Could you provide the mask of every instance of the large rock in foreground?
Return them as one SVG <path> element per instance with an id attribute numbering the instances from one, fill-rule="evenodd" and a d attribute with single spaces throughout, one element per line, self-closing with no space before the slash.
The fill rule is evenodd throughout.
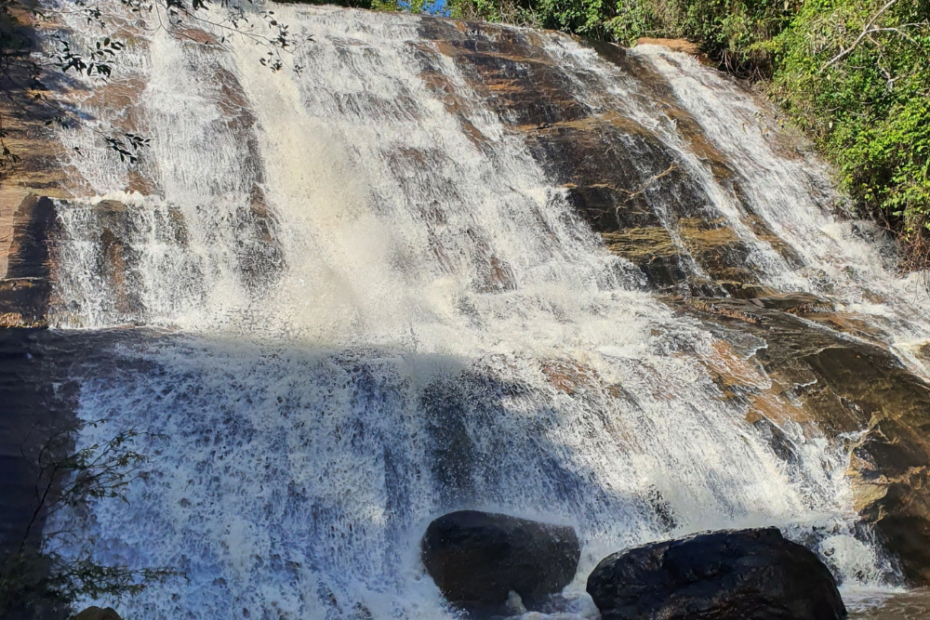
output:
<path id="1" fill-rule="evenodd" d="M 112 608 L 102 608 L 93 606 L 86 609 L 73 618 L 76 620 L 122 620 L 118 613 Z"/>
<path id="2" fill-rule="evenodd" d="M 713 532 L 682 539 L 651 544 L 611 555 L 600 562 L 588 579 L 587 590 L 601 612 L 603 620 L 637 620 L 659 618 L 666 620 L 838 620 L 846 617 L 846 611 L 832 574 L 816 555 L 799 544 L 786 540 L 776 528 Z"/>
<path id="3" fill-rule="evenodd" d="M 474 613 L 495 613 L 504 611 L 509 592 L 516 592 L 529 607 L 564 588 L 575 575 L 580 555 L 580 543 L 573 528 L 543 523 L 504 515 L 474 511 L 459 511 L 438 518 L 429 525 L 422 541 L 422 558 L 427 570 L 450 603 Z"/>

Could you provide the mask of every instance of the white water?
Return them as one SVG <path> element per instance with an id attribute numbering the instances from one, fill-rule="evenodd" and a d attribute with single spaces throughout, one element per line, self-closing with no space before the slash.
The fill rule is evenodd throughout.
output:
<path id="1" fill-rule="evenodd" d="M 148 180 L 148 195 L 127 193 L 128 169 L 95 153 L 89 129 L 61 137 L 86 153 L 67 162 L 88 184 L 87 199 L 61 202 L 57 325 L 98 329 L 136 322 L 171 332 L 144 345 L 126 343 L 115 354 L 120 363 L 82 386 L 80 416 L 108 422 L 85 431 L 79 441 L 87 446 L 129 427 L 160 435 L 142 441 L 153 475 L 131 487 L 127 504 L 102 502 L 79 521 L 101 544 L 101 559 L 182 569 L 188 579 L 168 582 L 120 605 L 126 618 L 438 618 L 450 615 L 418 559 L 418 540 L 430 519 L 454 508 L 479 507 L 573 524 L 584 542 L 582 565 L 569 595 L 578 597 L 590 568 L 606 554 L 634 544 L 705 529 L 775 524 L 820 551 L 847 586 L 878 587 L 889 575 L 877 550 L 857 538 L 843 450 L 811 429 L 782 423 L 796 457 L 779 458 L 761 429 L 746 422 L 746 405 L 726 400 L 704 365 L 720 356 L 720 341 L 694 321 L 676 315 L 649 293 L 637 268 L 608 253 L 548 180 L 523 143 L 473 92 L 453 61 L 419 38 L 417 17 L 317 8 L 274 7 L 299 38 L 315 37 L 292 58 L 303 72 L 271 74 L 257 62 L 258 48 L 237 37 L 215 47 L 184 42 L 162 29 L 139 35 L 127 53 L 123 86 L 135 93 L 136 105 L 120 114 L 87 100 L 78 103 L 105 128 L 131 123 L 154 144 L 136 174 Z M 792 267 L 742 223 L 741 208 L 676 136 L 672 122 L 651 107 L 635 81 L 564 36 L 546 35 L 552 58 L 595 77 L 602 86 L 578 94 L 593 111 L 613 106 L 662 136 L 753 250 L 748 262 L 773 288 L 831 294 L 843 307 L 884 317 L 891 344 L 927 339 L 907 286 L 884 271 L 877 250 L 824 210 L 832 195 L 823 171 L 773 153 L 750 97 L 689 59 L 649 49 L 637 52 L 667 78 L 679 99 L 747 178 L 753 208 L 803 257 L 804 267 Z M 127 205 L 119 221 L 135 262 L 118 287 L 106 272 L 100 233 L 114 222 L 98 215 L 101 196 Z M 455 94 L 459 113 L 489 140 L 478 147 L 423 77 L 423 69 L 439 70 Z M 746 380 L 760 390 L 771 382 L 750 358 L 760 344 L 732 336 L 733 360 L 752 370 Z M 575 616 L 594 613 L 581 597 L 573 606 Z"/>

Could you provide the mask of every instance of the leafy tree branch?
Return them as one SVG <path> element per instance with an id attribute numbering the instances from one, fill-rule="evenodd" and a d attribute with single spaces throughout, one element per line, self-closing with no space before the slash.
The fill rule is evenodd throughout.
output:
<path id="1" fill-rule="evenodd" d="M 32 463 L 35 474 L 34 510 L 23 531 L 19 546 L 0 558 L 0 617 L 27 612 L 41 618 L 66 618 L 72 603 L 83 596 L 95 599 L 105 596 L 117 599 L 139 593 L 147 586 L 180 575 L 175 571 L 164 568 L 133 569 L 126 566 L 102 564 L 95 559 L 93 541 L 69 529 L 46 529 L 40 542 L 37 537 L 41 525 L 49 523 L 57 513 L 64 509 L 79 511 L 92 503 L 103 501 L 128 501 L 126 493 L 130 484 L 146 478 L 145 465 L 149 459 L 134 447 L 141 434 L 129 429 L 106 441 L 75 450 L 71 448 L 73 432 L 64 431 L 53 434 L 42 444 Z M 93 427 L 101 422 L 87 423 Z"/>
<path id="2" fill-rule="evenodd" d="M 92 28 L 117 33 L 123 16 L 111 12 L 103 0 L 77 0 L 71 7 L 33 5 L 31 0 L 0 0 L 0 99 L 4 104 L 0 111 L 0 174 L 13 170 L 22 158 L 7 141 L 10 136 L 10 118 L 12 114 L 25 121 L 64 128 L 80 125 L 88 126 L 84 119 L 59 100 L 45 84 L 71 74 L 96 84 L 105 84 L 118 73 L 125 43 L 112 34 L 102 36 L 82 50 L 62 34 L 47 30 L 47 25 L 69 16 L 82 16 L 90 32 Z M 255 60 L 275 73 L 286 68 L 299 72 L 302 68 L 291 61 L 291 52 L 300 44 L 312 42 L 312 37 L 297 39 L 271 10 L 262 10 L 250 0 L 224 0 L 217 2 L 201 0 L 121 0 L 118 5 L 130 13 L 150 16 L 154 26 L 148 30 L 164 30 L 172 36 L 202 43 L 189 36 L 181 26 L 188 24 L 218 35 L 218 42 L 223 45 L 230 36 L 241 36 L 255 44 L 260 52 Z M 109 133 L 90 125 L 104 147 L 129 165 L 136 164 L 151 140 L 135 133 Z M 47 53 L 42 51 L 43 46 L 51 48 Z"/>

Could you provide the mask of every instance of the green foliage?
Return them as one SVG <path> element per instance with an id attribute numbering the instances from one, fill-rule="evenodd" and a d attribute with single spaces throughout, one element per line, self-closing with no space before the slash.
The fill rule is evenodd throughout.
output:
<path id="1" fill-rule="evenodd" d="M 632 43 L 641 37 L 657 36 L 670 32 L 678 32 L 679 28 L 676 22 L 676 14 L 677 6 L 673 0 L 671 4 L 663 5 L 655 0 L 631 0 L 627 2 L 617 4 L 616 15 L 608 21 L 609 31 L 613 39 L 626 43 Z"/>
<path id="2" fill-rule="evenodd" d="M 543 27 L 559 29 L 597 39 L 631 43 L 643 36 L 681 37 L 703 42 L 707 52 L 725 54 L 734 59 L 750 59 L 769 55 L 752 46 L 776 34 L 791 16 L 790 5 L 783 0 L 524 0 L 520 8 L 534 16 L 534 22 Z M 506 3 L 499 0 L 451 0 L 453 15 L 493 21 L 509 21 L 504 18 Z"/>
<path id="3" fill-rule="evenodd" d="M 610 37 L 610 21 L 616 16 L 614 12 L 616 6 L 608 0 L 539 0 L 539 12 L 543 26 L 549 28 L 555 28 L 575 32 L 593 38 L 602 39 Z"/>
<path id="4" fill-rule="evenodd" d="M 778 60 L 770 91 L 793 119 L 813 136 L 825 154 L 837 164 L 845 187 L 856 200 L 882 215 L 909 243 L 913 266 L 927 265 L 926 242 L 930 228 L 930 4 L 924 0 L 817 0 L 806 3 L 788 26 L 774 41 Z"/>
<path id="5" fill-rule="evenodd" d="M 475 21 L 487 21 L 497 23 L 505 23 L 514 25 L 539 28 L 544 26 L 534 8 L 533 0 L 447 0 L 447 6 L 453 18 Z"/>
<path id="6" fill-rule="evenodd" d="M 340 0 L 336 3 L 341 6 L 345 6 L 357 8 L 369 8 L 373 10 L 391 12 L 400 12 L 406 10 L 418 13 L 422 12 L 425 4 L 425 0 L 413 0 L 408 7 L 402 6 L 398 0 L 370 0 L 368 6 L 354 5 L 351 3 L 355 0 Z M 301 2 L 306 0 L 297 0 Z"/>
<path id="7" fill-rule="evenodd" d="M 0 563 L 0 611 L 5 619 L 20 614 L 43 619 L 68 618 L 71 606 L 79 598 L 87 597 L 94 599 L 106 597 L 118 600 L 138 593 L 149 586 L 175 576 L 176 572 L 164 569 L 131 570 L 124 566 L 101 565 L 89 556 L 66 559 L 53 552 L 40 552 L 33 550 L 25 550 L 21 552 L 6 554 Z"/>
<path id="8" fill-rule="evenodd" d="M 36 502 L 32 516 L 23 533 L 20 545 L 0 557 L 0 617 L 14 617 L 18 614 L 49 619 L 67 617 L 72 603 L 81 597 L 119 599 L 139 592 L 149 585 L 178 575 L 177 571 L 161 568 L 134 570 L 125 566 L 100 564 L 94 557 L 94 541 L 82 538 L 67 530 L 44 532 L 41 542 L 36 535 L 41 523 L 66 507 L 80 510 L 92 502 L 111 500 L 127 501 L 125 492 L 130 482 L 144 476 L 143 466 L 148 459 L 134 449 L 135 431 L 127 431 L 102 444 L 97 444 L 75 451 L 70 450 L 70 433 L 60 433 L 53 436 L 43 445 L 35 460 L 36 482 Z"/>

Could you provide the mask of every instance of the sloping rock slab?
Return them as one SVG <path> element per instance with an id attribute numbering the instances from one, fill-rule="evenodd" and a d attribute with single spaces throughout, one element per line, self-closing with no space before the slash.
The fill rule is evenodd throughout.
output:
<path id="1" fill-rule="evenodd" d="M 545 599 L 547 595 L 561 591 L 575 576 L 580 555 L 580 544 L 573 527 L 548 524 L 505 515 L 473 511 L 459 511 L 439 517 L 429 525 L 421 543 L 423 564 L 450 603 L 479 615 L 505 612 L 509 591 L 517 592 L 528 607 Z"/>
<path id="2" fill-rule="evenodd" d="M 611 555 L 600 562 L 588 579 L 587 590 L 601 612 L 603 620 L 644 620 L 648 619 L 677 620 L 839 620 L 846 617 L 846 611 L 830 571 L 811 551 L 796 543 L 786 540 L 776 528 L 708 532 L 687 538 L 651 544 Z"/>

